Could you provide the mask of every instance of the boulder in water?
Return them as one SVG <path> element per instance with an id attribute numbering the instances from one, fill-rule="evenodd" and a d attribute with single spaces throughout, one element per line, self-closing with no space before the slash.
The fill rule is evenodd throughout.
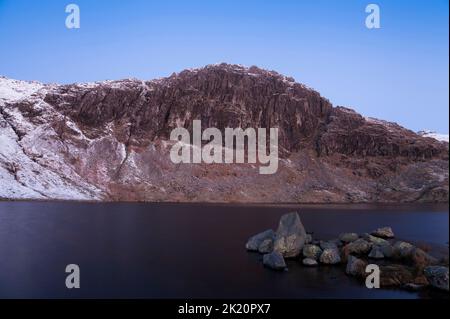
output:
<path id="1" fill-rule="evenodd" d="M 292 212 L 282 216 L 279 222 L 279 225 L 277 229 L 274 244 L 274 251 L 279 252 L 282 256 L 286 258 L 290 258 L 299 256 L 305 244 L 307 235 L 303 225 L 297 212 Z"/>
<path id="2" fill-rule="evenodd" d="M 385 258 L 391 258 L 393 255 L 393 248 L 391 244 L 389 243 L 388 243 L 378 246 L 380 250 L 383 254 Z"/>
<path id="3" fill-rule="evenodd" d="M 424 269 L 424 273 L 430 284 L 434 287 L 442 290 L 449 291 L 449 269 L 448 267 L 440 266 L 429 266 Z"/>
<path id="4" fill-rule="evenodd" d="M 367 241 L 376 245 L 382 246 L 380 245 L 386 245 L 390 243 L 386 240 L 375 236 L 373 236 L 367 233 L 366 233 L 362 235 L 362 238 Z"/>
<path id="5" fill-rule="evenodd" d="M 400 241 L 398 241 L 394 244 L 393 249 L 393 256 L 397 258 L 410 258 L 415 248 L 412 244 L 406 242 Z"/>
<path id="6" fill-rule="evenodd" d="M 322 253 L 322 249 L 318 246 L 316 245 L 308 244 L 304 246 L 303 251 L 303 256 L 306 258 L 317 260 L 319 259 Z"/>
<path id="7" fill-rule="evenodd" d="M 320 257 L 320 262 L 324 264 L 337 264 L 341 262 L 340 254 L 338 249 L 330 248 L 324 249 Z"/>
<path id="8" fill-rule="evenodd" d="M 320 247 L 322 250 L 329 249 L 338 249 L 338 246 L 336 242 L 337 241 L 331 240 L 327 241 L 320 241 Z"/>
<path id="9" fill-rule="evenodd" d="M 273 238 L 268 238 L 264 240 L 263 240 L 259 246 L 258 248 L 258 252 L 264 254 L 272 252 L 273 248 Z"/>
<path id="10" fill-rule="evenodd" d="M 395 236 L 393 231 L 391 227 L 384 227 L 374 230 L 371 234 L 374 236 L 381 238 L 394 238 Z"/>
<path id="11" fill-rule="evenodd" d="M 258 251 L 259 247 L 264 240 L 269 239 L 273 239 L 275 235 L 272 229 L 271 229 L 264 231 L 253 236 L 247 241 L 246 245 L 246 249 L 250 251 Z"/>
<path id="12" fill-rule="evenodd" d="M 266 266 L 275 270 L 282 270 L 286 269 L 286 264 L 283 257 L 279 252 L 273 251 L 273 252 L 263 255 L 263 264 Z"/>
<path id="13" fill-rule="evenodd" d="M 304 258 L 302 262 L 303 264 L 303 265 L 311 267 L 319 265 L 318 264 L 318 263 L 315 259 L 309 258 L 305 258 L 305 260 Z"/>
<path id="14" fill-rule="evenodd" d="M 359 238 L 359 235 L 356 233 L 341 233 L 339 236 L 339 238 L 342 242 L 347 243 L 353 242 Z"/>
<path id="15" fill-rule="evenodd" d="M 366 262 L 351 255 L 348 258 L 346 269 L 346 272 L 348 275 L 360 277 L 364 277 L 367 264 Z"/>
<path id="16" fill-rule="evenodd" d="M 361 238 L 355 241 L 348 244 L 344 247 L 344 250 L 349 254 L 363 255 L 369 253 L 370 249 L 371 251 L 372 244 L 365 240 Z"/>
<path id="17" fill-rule="evenodd" d="M 411 253 L 411 260 L 414 265 L 418 268 L 423 269 L 428 266 L 435 265 L 438 263 L 438 260 L 421 249 L 419 248 L 414 248 L 412 252 Z"/>
<path id="18" fill-rule="evenodd" d="M 378 259 L 383 259 L 385 257 L 381 250 L 379 246 L 373 246 L 368 256 L 369 258 Z"/>
<path id="19" fill-rule="evenodd" d="M 400 287 L 406 284 L 414 281 L 413 269 L 409 267 L 403 265 L 395 264 L 388 265 L 380 265 L 380 285 L 383 287 Z"/>

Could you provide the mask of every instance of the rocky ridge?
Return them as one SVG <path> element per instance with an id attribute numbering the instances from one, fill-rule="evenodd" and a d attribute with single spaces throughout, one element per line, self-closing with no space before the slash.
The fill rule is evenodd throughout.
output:
<path id="1" fill-rule="evenodd" d="M 45 84 L 0 78 L 0 199 L 48 199 L 213 202 L 290 202 L 301 203 L 354 202 L 448 202 L 448 143 L 421 136 L 394 123 L 364 117 L 349 108 L 335 107 L 317 92 L 280 74 L 255 67 L 246 68 L 238 65 L 220 64 L 175 73 L 169 77 L 150 81 L 132 79 L 67 85 Z M 277 127 L 279 131 L 280 161 L 277 174 L 261 176 L 254 164 L 174 164 L 168 159 L 172 141 L 168 141 L 171 129 L 182 126 L 191 131 L 194 119 L 202 120 L 202 128 L 216 127 L 223 131 L 227 127 Z"/>

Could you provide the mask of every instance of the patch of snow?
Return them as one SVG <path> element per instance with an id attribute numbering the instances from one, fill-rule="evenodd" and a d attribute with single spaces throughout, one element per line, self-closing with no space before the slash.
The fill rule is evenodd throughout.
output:
<path id="1" fill-rule="evenodd" d="M 427 137 L 432 138 L 441 142 L 445 142 L 449 143 L 449 134 L 442 134 L 438 133 L 428 130 L 423 130 L 418 132 L 418 135 L 425 137 Z"/>
<path id="2" fill-rule="evenodd" d="M 54 137 L 50 136 L 52 132 L 40 127 L 32 132 L 32 134 L 27 134 L 22 141 L 19 142 L 14 132 L 8 125 L 0 129 L 0 167 L 2 168 L 0 174 L 0 198 L 22 198 L 33 199 L 40 198 L 65 199 L 94 200 L 100 198 L 100 190 L 86 183 L 69 167 L 65 163 L 63 158 L 59 158 L 57 153 L 47 153 L 46 155 L 53 154 L 47 158 L 39 156 L 40 150 L 45 149 L 57 149 L 57 146 L 49 147 L 50 143 L 56 143 Z"/>
<path id="3" fill-rule="evenodd" d="M 28 96 L 41 89 L 42 85 L 31 82 L 16 81 L 0 78 L 0 82 L 2 89 L 2 99 L 0 99 L 0 105 L 6 117 L 0 116 L 0 198 L 15 199 L 40 199 L 49 198 L 56 199 L 97 200 L 102 198 L 102 191 L 94 186 L 84 181 L 67 162 L 64 156 L 67 146 L 62 143 L 53 128 L 47 124 L 33 124 L 23 116 L 19 109 L 13 105 L 2 105 L 2 101 L 19 100 L 25 98 L 32 103 L 32 107 L 36 110 L 40 109 L 44 112 L 40 118 L 51 117 L 55 115 L 54 110 L 37 96 Z M 16 131 L 23 133 L 22 140 L 17 136 Z M 24 86 L 23 90 L 16 87 L 17 83 Z"/>
<path id="4" fill-rule="evenodd" d="M 0 77 L 0 101 L 16 101 L 31 95 L 39 90 L 45 86 L 41 83 L 33 81 L 22 81 L 10 79 L 4 77 Z"/>
<path id="5" fill-rule="evenodd" d="M 8 114 L 9 118 L 9 121 L 14 123 L 14 126 L 18 129 L 23 132 L 33 131 L 35 129 L 34 125 L 24 118 L 22 114 L 19 110 L 19 109 L 15 107 L 14 108 L 10 107 L 12 108 L 6 108 L 5 107 L 4 112 Z"/>
<path id="6" fill-rule="evenodd" d="M 386 121 L 371 117 L 364 117 L 364 118 L 368 123 L 375 124 L 383 126 L 390 132 L 394 131 L 395 129 L 399 127 L 397 123 L 393 122 Z M 356 112 L 352 110 L 352 111 L 356 113 Z"/>
<path id="7" fill-rule="evenodd" d="M 72 130 L 77 134 L 80 140 L 84 140 L 90 142 L 91 140 L 90 138 L 86 137 L 84 133 L 81 130 L 76 123 L 71 120 L 67 119 L 66 118 L 65 124 Z"/>
<path id="8" fill-rule="evenodd" d="M 29 188 L 24 186 L 17 181 L 11 173 L 2 166 L 0 160 L 0 198 L 9 199 L 43 199 L 46 197 Z"/>
<path id="9" fill-rule="evenodd" d="M 81 88 L 90 89 L 94 88 L 100 85 L 100 83 L 98 82 L 85 82 L 83 83 L 76 83 L 77 87 Z"/>

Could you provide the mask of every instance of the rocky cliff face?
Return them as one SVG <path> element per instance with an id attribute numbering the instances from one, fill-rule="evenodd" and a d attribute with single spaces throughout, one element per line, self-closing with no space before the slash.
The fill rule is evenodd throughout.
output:
<path id="1" fill-rule="evenodd" d="M 67 85 L 48 85 L 10 80 L 5 78 L 0 79 L 0 198 L 15 198 L 105 200 L 256 202 L 379 202 L 448 201 L 448 143 L 420 136 L 394 123 L 365 118 L 348 108 L 334 107 L 317 92 L 275 72 L 233 65 L 221 64 L 174 74 L 170 77 L 151 81 L 127 80 Z M 279 131 L 280 160 L 278 172 L 272 175 L 260 175 L 255 164 L 173 164 L 168 155 L 173 142 L 168 140 L 172 129 L 181 126 L 190 130 L 195 119 L 202 120 L 202 128 L 217 127 L 223 131 L 226 127 L 277 127 Z"/>

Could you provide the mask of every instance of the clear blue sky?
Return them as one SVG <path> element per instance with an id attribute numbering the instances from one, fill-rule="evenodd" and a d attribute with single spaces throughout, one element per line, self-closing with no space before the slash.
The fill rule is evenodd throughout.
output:
<path id="1" fill-rule="evenodd" d="M 0 74 L 17 79 L 64 83 L 133 77 L 148 79 L 170 75 L 174 71 L 220 62 L 254 65 L 278 71 L 318 90 L 335 105 L 351 106 L 363 114 L 397 122 L 413 130 L 426 128 L 445 133 L 449 131 L 449 45 L 448 41 L 449 7 L 447 0 L 385 0 L 381 1 L 337 0 L 272 1 L 266 0 L 151 1 L 87 0 L 0 0 Z M 379 3 L 381 11 L 381 29 L 371 31 L 365 27 L 365 6 L 370 3 Z M 77 3 L 81 10 L 81 29 L 71 30 L 65 28 L 65 6 L 70 3 Z"/>

